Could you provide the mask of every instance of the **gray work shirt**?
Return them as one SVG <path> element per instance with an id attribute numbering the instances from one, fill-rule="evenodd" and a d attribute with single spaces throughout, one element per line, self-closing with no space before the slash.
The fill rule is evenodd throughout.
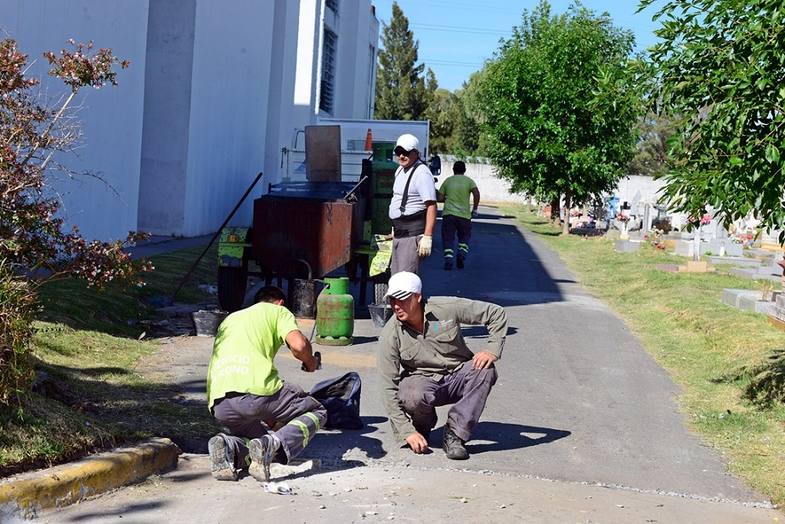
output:
<path id="1" fill-rule="evenodd" d="M 501 358 L 507 331 L 507 321 L 505 309 L 495 304 L 455 297 L 432 297 L 425 303 L 424 335 L 417 332 L 394 317 L 385 326 L 379 338 L 377 362 L 382 381 L 382 396 L 396 439 L 401 441 L 416 431 L 410 419 L 401 407 L 398 395 L 399 383 L 404 376 L 417 374 L 429 376 L 436 380 L 458 369 L 475 355 L 467 347 L 461 333 L 461 324 L 474 325 L 482 324 L 487 327 L 489 334 L 488 344 L 483 350 Z"/>
<path id="2" fill-rule="evenodd" d="M 435 185 L 432 174 L 426 165 L 419 160 L 416 165 L 411 167 L 407 171 L 400 167 L 396 170 L 393 188 L 393 196 L 390 203 L 388 213 L 389 219 L 396 219 L 402 216 L 400 208 L 406 183 L 413 169 L 414 169 L 407 193 L 408 197 L 405 209 L 403 215 L 407 216 L 426 209 L 426 202 L 431 201 L 435 203 L 437 199 Z"/>

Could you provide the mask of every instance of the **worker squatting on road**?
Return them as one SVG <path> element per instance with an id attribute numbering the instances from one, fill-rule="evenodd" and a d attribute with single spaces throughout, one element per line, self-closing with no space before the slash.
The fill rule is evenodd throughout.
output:
<path id="1" fill-rule="evenodd" d="M 327 413 L 322 404 L 295 385 L 280 378 L 273 361 L 284 341 L 296 359 L 302 361 L 304 371 L 314 372 L 320 365 L 314 356 L 310 342 L 298 329 L 294 315 L 284 307 L 285 296 L 282 290 L 273 286 L 266 286 L 256 294 L 255 305 L 231 314 L 221 324 L 216 335 L 207 376 L 208 407 L 219 423 L 229 430 L 210 439 L 208 446 L 213 477 L 220 480 L 237 480 L 240 472 L 247 468 L 250 475 L 260 481 L 268 481 L 270 462 L 275 461 L 286 463 L 301 452 L 326 421 Z"/>
<path id="2" fill-rule="evenodd" d="M 432 248 L 432 237 L 437 215 L 435 186 L 432 174 L 420 157 L 418 139 L 409 133 L 398 137 L 394 151 L 400 165 L 395 174 L 393 193 L 388 214 L 393 224 L 393 248 L 391 262 L 391 274 L 402 271 L 418 272 L 421 259 L 430 255 Z"/>
<path id="3" fill-rule="evenodd" d="M 378 368 L 382 381 L 383 399 L 396 440 L 410 447 L 415 454 L 428 451 L 428 438 L 437 421 L 435 407 L 452 404 L 444 430 L 443 448 L 448 458 L 458 460 L 470 457 L 465 446 L 483 411 L 488 395 L 498 376 L 494 364 L 501 356 L 507 332 L 507 318 L 503 307 L 494 304 L 453 297 L 432 297 L 426 301 L 422 294 L 422 282 L 415 273 L 400 272 L 391 276 L 387 294 L 395 316 L 386 324 L 379 339 Z M 469 350 L 461 333 L 461 323 L 486 325 L 489 335 L 487 349 L 475 353 Z"/>
<path id="4" fill-rule="evenodd" d="M 442 215 L 442 236 L 445 270 L 452 270 L 454 258 L 458 269 L 462 269 L 469 252 L 469 242 L 471 237 L 472 225 L 471 219 L 477 216 L 477 210 L 480 200 L 480 193 L 475 181 L 465 175 L 466 169 L 465 163 L 457 160 L 453 165 L 453 174 L 444 181 L 438 191 L 438 202 L 444 202 L 444 207 Z M 456 259 L 454 247 L 456 234 L 458 239 L 457 254 Z M 470 196 L 473 196 L 473 207 L 470 207 Z"/>

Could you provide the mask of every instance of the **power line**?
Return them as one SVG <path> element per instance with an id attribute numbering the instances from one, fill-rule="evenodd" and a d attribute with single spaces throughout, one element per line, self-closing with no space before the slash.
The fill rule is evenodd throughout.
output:
<path id="1" fill-rule="evenodd" d="M 480 69 L 478 68 L 482 65 L 462 64 L 445 64 L 433 62 L 425 62 L 426 67 L 429 63 L 439 67 L 439 68 L 450 67 L 467 68 L 476 69 Z"/>
<path id="2" fill-rule="evenodd" d="M 469 62 L 457 61 L 434 59 L 436 60 L 422 60 L 426 65 L 430 64 L 445 65 L 468 66 L 474 66 L 478 67 L 484 64 L 481 62 Z"/>
<path id="3" fill-rule="evenodd" d="M 410 25 L 414 28 L 430 31 L 436 31 L 456 33 L 471 34 L 495 36 L 510 36 L 513 32 L 510 30 L 504 30 L 480 28 L 474 28 L 467 26 L 451 26 L 432 24 L 414 23 Z"/>
<path id="4" fill-rule="evenodd" d="M 443 8 L 453 10 L 453 9 L 466 10 L 477 12 L 479 11 L 513 15 L 520 17 L 522 14 L 523 10 L 505 9 L 505 8 L 489 6 L 479 6 L 475 3 L 464 3 L 447 1 L 431 0 L 418 0 L 415 2 L 411 2 L 411 4 L 421 4 L 426 3 L 435 7 Z M 409 0 L 402 0 L 409 5 Z"/>

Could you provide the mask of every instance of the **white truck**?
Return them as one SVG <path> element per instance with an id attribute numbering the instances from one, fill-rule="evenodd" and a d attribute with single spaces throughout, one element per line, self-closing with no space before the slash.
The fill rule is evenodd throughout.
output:
<path id="1" fill-rule="evenodd" d="M 373 142 L 385 142 L 394 143 L 401 134 L 407 133 L 412 134 L 418 138 L 420 145 L 420 153 L 423 160 L 428 161 L 429 143 L 429 121 L 372 120 L 358 119 L 318 118 L 315 125 L 338 125 L 341 129 L 341 147 L 342 177 L 344 181 L 358 181 L 360 176 L 362 159 L 370 157 L 371 151 L 365 149 L 367 134 L 370 129 Z M 304 135 L 299 132 L 295 136 L 295 142 L 291 149 L 285 149 L 282 163 L 284 180 L 305 180 L 305 146 Z"/>

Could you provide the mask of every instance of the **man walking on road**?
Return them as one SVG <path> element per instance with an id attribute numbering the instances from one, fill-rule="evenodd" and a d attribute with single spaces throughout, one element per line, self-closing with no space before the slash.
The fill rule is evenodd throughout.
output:
<path id="1" fill-rule="evenodd" d="M 213 477 L 219 480 L 237 480 L 240 472 L 245 469 L 258 481 L 268 481 L 270 463 L 274 460 L 286 463 L 302 451 L 326 420 L 326 411 L 320 402 L 306 394 L 300 387 L 281 380 L 272 361 L 284 341 L 296 359 L 302 361 L 304 371 L 313 372 L 318 368 L 318 360 L 314 357 L 309 340 L 299 331 L 293 314 L 284 307 L 285 295 L 281 289 L 269 285 L 257 292 L 255 305 L 231 314 L 222 323 L 217 332 L 207 376 L 208 407 L 219 423 L 229 429 L 229 434 L 222 433 L 211 438 L 208 444 Z M 277 426 L 282 426 L 276 431 L 270 431 Z"/>
<path id="2" fill-rule="evenodd" d="M 379 339 L 378 366 L 382 381 L 383 398 L 396 440 L 418 454 L 428 451 L 428 438 L 437 421 L 435 407 L 454 403 L 448 414 L 442 446 L 448 458 L 459 460 L 470 457 L 465 446 L 482 413 L 488 396 L 497 376 L 494 364 L 501 356 L 507 331 L 506 313 L 502 307 L 494 304 L 453 297 L 432 297 L 426 301 L 422 295 L 422 283 L 418 276 L 409 272 L 399 272 L 390 277 L 388 294 L 395 316 L 386 325 Z M 490 334 L 486 350 L 471 353 L 461 334 L 461 323 L 485 325 Z"/>
<path id="3" fill-rule="evenodd" d="M 453 174 L 444 181 L 439 189 L 438 196 L 439 202 L 444 202 L 444 207 L 442 215 L 442 235 L 445 270 L 452 270 L 455 256 L 454 246 L 456 233 L 458 238 L 458 249 L 456 262 L 458 269 L 463 269 L 469 250 L 469 245 L 472 227 L 471 218 L 476 217 L 480 198 L 480 193 L 474 180 L 465 175 L 466 169 L 465 163 L 457 160 L 453 165 Z M 470 208 L 470 195 L 473 196 L 473 207 Z"/>
<path id="4" fill-rule="evenodd" d="M 393 247 L 391 263 L 391 274 L 402 271 L 418 272 L 421 259 L 430 255 L 432 248 L 432 237 L 437 215 L 436 202 L 436 192 L 432 173 L 420 158 L 418 138 L 410 134 L 404 134 L 398 138 L 394 152 L 400 165 L 395 174 L 392 197 L 388 214 L 393 224 Z"/>

